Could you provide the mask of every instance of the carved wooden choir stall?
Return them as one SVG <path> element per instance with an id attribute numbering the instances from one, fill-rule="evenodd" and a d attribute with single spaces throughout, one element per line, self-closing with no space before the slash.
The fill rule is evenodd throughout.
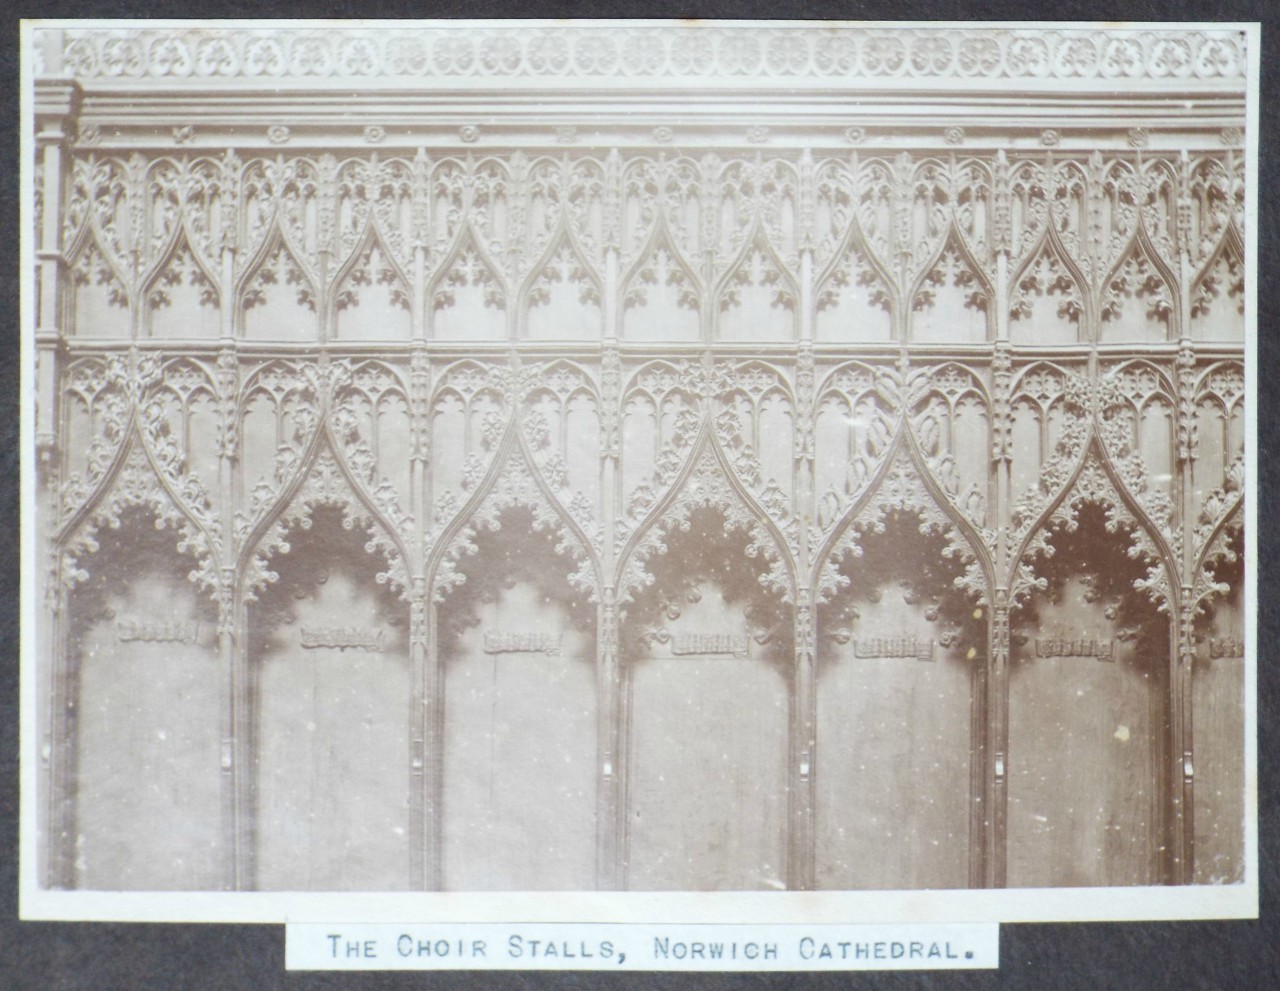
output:
<path id="1" fill-rule="evenodd" d="M 113 889 L 857 889 L 1235 882 L 1243 873 L 1244 51 L 1237 33 L 592 27 L 500 28 L 335 31 L 178 28 L 37 31 L 34 219 L 39 523 L 46 592 L 38 625 L 43 883 Z M 1036 95 L 1020 105 L 945 95 L 1004 88 Z M 624 84 L 651 88 L 660 109 L 630 107 Z"/>

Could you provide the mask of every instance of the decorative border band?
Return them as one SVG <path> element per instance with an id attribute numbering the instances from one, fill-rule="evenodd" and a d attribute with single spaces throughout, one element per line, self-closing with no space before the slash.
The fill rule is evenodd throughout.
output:
<path id="1" fill-rule="evenodd" d="M 415 80 L 536 78 L 599 81 L 613 77 L 628 79 L 1001 80 L 1242 80 L 1247 70 L 1245 36 L 1240 30 L 976 28 L 902 28 L 768 24 L 670 25 L 635 24 L 505 25 L 488 22 L 478 25 L 297 28 L 180 27 L 159 29 L 41 27 L 33 32 L 33 66 L 36 75 L 65 75 L 94 80 L 360 79 Z"/>

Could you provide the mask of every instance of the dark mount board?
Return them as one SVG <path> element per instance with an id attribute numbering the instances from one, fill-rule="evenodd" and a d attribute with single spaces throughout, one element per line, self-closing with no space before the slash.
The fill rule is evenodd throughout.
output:
<path id="1" fill-rule="evenodd" d="M 1 500 L 10 525 L 0 537 L 0 550 L 8 565 L 0 576 L 2 656 L 12 659 L 0 684 L 0 833 L 7 856 L 0 857 L 5 909 L 0 938 L 0 988 L 25 989 L 206 989 L 490 988 L 734 988 L 741 987 L 1026 989 L 1263 988 L 1280 985 L 1280 941 L 1275 930 L 1278 885 L 1277 728 L 1280 723 L 1280 678 L 1268 649 L 1280 632 L 1276 605 L 1280 592 L 1271 563 L 1278 551 L 1276 525 L 1260 501 L 1258 607 L 1259 921 L 1004 925 L 998 973 L 789 975 L 535 973 L 328 974 L 284 972 L 283 931 L 279 926 L 26 923 L 17 921 L 18 727 L 18 493 L 19 324 L 11 318 L 0 368 L 0 401 L 5 404 Z M 354 5 L 224 3 L 216 13 L 230 17 L 550 17 L 875 18 L 1134 20 L 1263 20 L 1263 55 L 1258 193 L 1259 309 L 1258 372 L 1259 493 L 1268 493 L 1280 477 L 1271 455 L 1271 439 L 1280 429 L 1280 404 L 1267 386 L 1280 371 L 1280 344 L 1267 332 L 1270 314 L 1280 312 L 1280 294 L 1272 274 L 1280 269 L 1277 203 L 1280 199 L 1280 101 L 1273 53 L 1280 50 L 1280 22 L 1266 18 L 1275 8 L 1266 2 L 1158 3 L 1123 4 L 1064 0 L 1054 4 L 919 1 L 913 4 L 866 2 L 771 5 L 760 3 L 622 3 L 579 5 L 504 2 Z M 0 206 L 13 245 L 18 231 L 17 21 L 5 23 L 4 77 L 8 90 L 4 192 Z M 50 3 L 21 13 L 53 17 L 204 17 L 211 10 L 191 3 L 81 4 Z M 18 313 L 19 273 L 12 265 L 2 287 L 6 313 Z"/>

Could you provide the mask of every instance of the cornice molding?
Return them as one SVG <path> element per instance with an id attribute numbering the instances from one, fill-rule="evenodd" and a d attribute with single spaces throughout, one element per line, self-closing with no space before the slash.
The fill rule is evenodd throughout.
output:
<path id="1" fill-rule="evenodd" d="M 558 88 L 596 90 L 636 85 L 757 88 L 779 83 L 802 88 L 857 84 L 985 90 L 1014 84 L 1024 91 L 1174 87 L 1207 91 L 1241 87 L 1247 72 L 1246 36 L 1238 25 L 1212 30 L 1143 26 L 1126 29 L 1057 25 L 942 27 L 766 22 L 527 22 L 342 24 L 274 27 L 237 25 L 137 27 L 120 23 L 89 27 L 48 21 L 33 30 L 30 54 L 35 76 L 72 76 L 91 88 L 134 85 L 143 80 L 179 89 L 233 84 L 250 87 L 359 82 L 421 90 L 534 82 Z"/>

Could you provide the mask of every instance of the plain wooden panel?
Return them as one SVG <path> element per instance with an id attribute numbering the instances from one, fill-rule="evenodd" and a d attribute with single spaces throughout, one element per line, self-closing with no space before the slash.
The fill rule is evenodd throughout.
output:
<path id="1" fill-rule="evenodd" d="M 1153 717 L 1157 665 L 1168 661 L 1147 645 L 1117 642 L 1117 624 L 1106 616 L 1108 604 L 1093 598 L 1086 582 L 1077 577 L 1067 580 L 1058 600 L 1038 595 L 1039 624 L 1015 626 L 1009 685 L 1007 884 L 1014 887 L 1155 884 L 1157 880 L 1156 818 L 1158 797 L 1157 730 Z M 1037 657 L 1037 641 L 1056 637 L 1112 640 L 1116 658 L 1109 662 L 1091 656 Z"/>
<path id="2" fill-rule="evenodd" d="M 218 656 L 215 613 L 183 577 L 192 561 L 174 555 L 170 567 L 153 567 L 141 542 L 129 556 L 101 562 L 105 609 L 85 624 L 72 648 L 78 652 L 79 669 L 76 882 L 80 888 L 218 890 L 223 868 L 220 745 L 225 712 L 227 673 Z"/>
<path id="3" fill-rule="evenodd" d="M 373 582 L 337 566 L 330 572 L 299 562 L 312 576 L 307 585 L 294 585 L 282 574 L 283 592 L 295 595 L 290 616 L 266 638 L 256 637 L 259 704 L 256 807 L 258 887 L 272 890 L 392 890 L 409 886 L 409 654 L 406 625 L 392 626 L 378 607 Z M 303 646 L 309 637 L 334 627 L 384 635 L 380 649 Z"/>
<path id="4" fill-rule="evenodd" d="M 632 726 L 629 771 L 629 887 L 633 889 L 724 890 L 785 887 L 786 741 L 787 699 L 782 678 L 763 662 L 706 658 L 695 660 L 683 658 L 643 660 L 632 673 Z"/>
<path id="5" fill-rule="evenodd" d="M 1244 846 L 1245 660 L 1235 649 L 1243 640 L 1242 590 L 1237 580 L 1230 595 L 1216 603 L 1216 611 L 1202 623 L 1192 670 L 1192 713 L 1194 792 L 1194 882 L 1202 884 L 1236 883 L 1244 879 Z"/>
<path id="6" fill-rule="evenodd" d="M 724 890 L 786 887 L 786 764 L 789 693 L 783 665 L 767 649 L 751 641 L 746 657 L 695 652 L 678 655 L 670 649 L 682 635 L 720 634 L 750 639 L 742 611 L 728 606 L 714 590 L 703 589 L 700 600 L 669 625 L 670 641 L 653 644 L 652 656 L 634 659 L 629 674 L 630 729 L 627 774 L 628 886 L 633 889 Z"/>
<path id="7" fill-rule="evenodd" d="M 445 666 L 443 849 L 444 888 L 456 890 L 500 890 L 589 889 L 595 887 L 596 771 L 595 643 L 571 624 L 565 610 L 527 582 L 518 582 L 480 609 L 479 623 L 465 630 L 449 650 Z M 526 637 L 544 638 L 545 649 L 513 649 Z"/>
<path id="8" fill-rule="evenodd" d="M 970 877 L 974 668 L 987 657 L 986 612 L 955 586 L 963 564 L 946 554 L 942 537 L 922 533 L 919 515 L 894 512 L 859 537 L 860 554 L 844 554 L 838 570 L 848 584 L 819 609 L 816 694 L 815 869 L 818 887 L 844 889 L 927 888 L 964 887 Z"/>
<path id="9" fill-rule="evenodd" d="M 816 883 L 826 889 L 963 888 L 968 882 L 968 815 L 970 746 L 968 670 L 951 660 L 930 664 L 900 659 L 840 659 L 824 664 L 818 685 L 817 808 Z"/>

